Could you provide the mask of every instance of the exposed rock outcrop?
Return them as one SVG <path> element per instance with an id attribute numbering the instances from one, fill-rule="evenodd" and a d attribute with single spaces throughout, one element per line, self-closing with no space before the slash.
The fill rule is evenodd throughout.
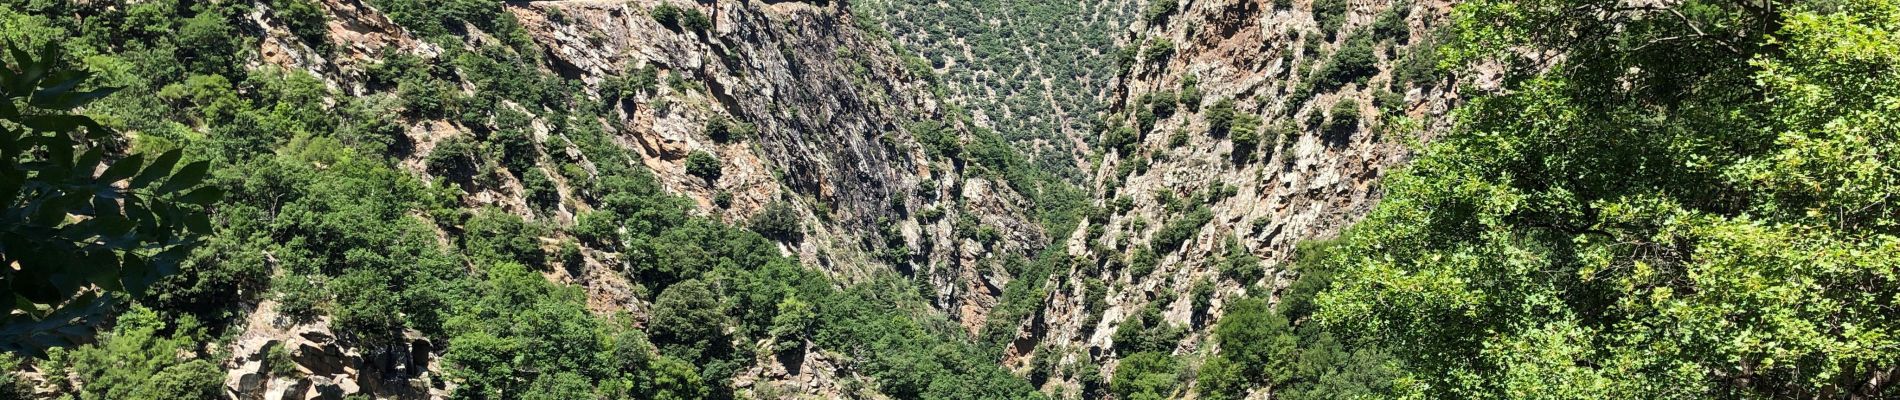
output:
<path id="1" fill-rule="evenodd" d="M 1330 238 L 1370 209 L 1379 200 L 1379 178 L 1409 157 L 1412 143 L 1427 140 L 1447 123 L 1443 116 L 1456 101 L 1454 81 L 1401 82 L 1397 62 L 1413 44 L 1425 43 L 1450 7 L 1448 3 L 1348 2 L 1342 27 L 1336 32 L 1322 32 L 1306 1 L 1277 9 L 1271 0 L 1183 1 L 1180 10 L 1154 24 L 1139 21 L 1126 32 L 1128 46 L 1143 47 L 1142 57 L 1117 85 L 1108 126 L 1140 126 L 1152 95 L 1170 99 L 1192 85 L 1199 98 L 1184 97 L 1170 115 L 1154 115 L 1153 128 L 1139 132 L 1130 152 L 1107 149 L 1096 171 L 1097 205 L 1108 211 L 1107 217 L 1085 223 L 1064 241 L 1071 254 L 1092 262 L 1058 278 L 1065 281 L 1048 299 L 1037 323 L 1025 326 L 1018 337 L 1041 337 L 1040 344 L 1058 350 L 1059 365 L 1077 362 L 1115 365 L 1113 333 L 1154 300 L 1166 322 L 1189 332 L 1173 351 L 1184 355 L 1205 350 L 1206 333 L 1226 302 L 1264 288 L 1270 296 L 1293 278 L 1283 266 L 1299 241 Z M 1374 21 L 1396 13 L 1406 30 L 1403 36 L 1374 42 L 1374 74 L 1330 88 L 1314 83 L 1328 78 L 1313 71 L 1324 69 L 1354 35 L 1372 35 Z M 1156 269 L 1141 278 L 1128 273 L 1129 253 L 1147 246 L 1169 222 L 1181 219 L 1202 204 L 1213 218 L 1193 230 L 1178 251 L 1160 251 Z M 1237 146 L 1234 139 L 1212 127 L 1210 113 L 1222 100 L 1233 100 L 1237 115 L 1260 116 L 1258 146 Z M 1246 252 L 1264 261 L 1265 279 L 1243 282 L 1222 276 L 1216 263 L 1225 260 L 1230 236 Z M 1210 310 L 1194 310 L 1188 294 L 1199 279 L 1215 283 Z M 1086 280 L 1106 282 L 1105 309 L 1089 309 Z M 1338 104 L 1352 104 L 1360 119 L 1332 118 Z M 1051 385 L 1074 387 L 1082 382 L 1058 379 Z M 1155 43 L 1167 43 L 1167 53 L 1157 55 Z M 1014 357 L 1027 356 L 1027 348 L 1009 353 Z"/>
<path id="2" fill-rule="evenodd" d="M 606 117 L 594 122 L 638 160 L 589 160 L 567 147 L 544 144 L 573 142 L 549 126 L 561 110 L 503 100 L 494 105 L 530 116 L 533 140 L 591 172 L 602 162 L 629 162 L 647 167 L 666 190 L 693 199 L 699 213 L 739 224 L 776 202 L 791 204 L 803 221 L 803 239 L 783 243 L 786 252 L 842 281 L 853 282 L 894 271 L 930 284 L 935 305 L 972 331 L 981 327 L 1011 276 L 991 260 L 999 255 L 1030 254 L 1049 239 L 1029 217 L 1031 205 L 1015 190 L 958 161 L 929 155 L 909 128 L 914 122 L 942 122 L 953 135 L 969 133 L 934 93 L 927 78 L 907 69 L 888 40 L 862 31 L 844 1 L 750 1 L 577 0 L 504 3 L 503 8 L 518 21 L 535 49 L 536 68 L 578 82 L 583 94 L 611 105 Z M 247 323 L 230 353 L 227 391 L 239 398 L 337 398 L 358 393 L 383 398 L 437 398 L 454 389 L 434 371 L 441 349 L 416 336 L 406 349 L 380 349 L 373 355 L 337 342 L 322 320 L 300 325 L 281 320 L 266 301 L 244 315 Z M 345 96 L 372 96 L 391 89 L 372 87 L 371 67 L 395 56 L 414 57 L 425 63 L 448 63 L 448 56 L 508 41 L 470 26 L 455 40 L 422 39 L 365 0 L 316 0 L 327 17 L 327 51 L 304 42 L 266 5 L 245 16 L 261 30 L 254 67 L 270 66 L 306 71 Z M 566 225 L 592 207 L 579 199 L 580 182 L 571 182 L 551 166 L 535 165 L 551 178 L 559 200 L 551 212 L 535 212 L 527 205 L 523 172 L 500 169 L 476 182 L 456 182 L 470 208 L 488 207 Z M 645 312 L 644 289 L 624 275 L 623 255 L 582 247 L 579 262 L 568 268 L 548 268 L 549 279 L 585 287 L 589 306 L 599 313 Z M 404 120 L 406 141 L 397 153 L 399 166 L 422 177 L 454 179 L 431 171 L 427 162 L 440 146 L 481 131 L 462 118 Z M 761 372 L 754 379 L 760 387 L 803 385 L 802 393 L 838 393 L 836 364 L 848 361 L 820 357 L 805 363 L 822 374 Z M 650 10 L 663 3 L 694 9 L 712 18 L 704 31 L 659 23 Z M 606 87 L 636 72 L 654 71 L 656 87 L 607 99 Z M 687 172 L 687 156 L 700 150 L 717 156 L 722 175 L 712 181 Z M 707 128 L 719 120 L 743 125 L 746 137 L 716 141 Z M 995 232 L 995 240 L 979 241 L 957 223 L 973 220 Z M 475 94 L 478 85 L 467 77 L 447 77 L 462 94 Z M 541 243 L 551 250 L 572 239 L 552 236 Z"/>

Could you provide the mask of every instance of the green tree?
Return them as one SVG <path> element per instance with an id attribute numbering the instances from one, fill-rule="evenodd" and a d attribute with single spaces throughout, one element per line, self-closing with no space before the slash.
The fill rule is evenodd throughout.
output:
<path id="1" fill-rule="evenodd" d="M 153 400 L 189 398 L 213 398 L 222 395 L 224 374 L 215 363 L 194 357 L 201 351 L 200 345 L 209 340 L 195 318 L 185 318 L 172 324 L 166 324 L 156 312 L 142 307 L 134 307 L 119 316 L 116 325 L 111 332 L 101 335 L 97 344 L 71 348 L 57 348 L 50 350 L 42 367 L 53 372 L 52 376 L 70 376 L 79 384 L 61 391 L 80 400 L 109 399 Z M 173 332 L 170 336 L 161 332 Z"/>
<path id="2" fill-rule="evenodd" d="M 1156 400 L 1172 398 L 1176 387 L 1179 366 L 1174 358 L 1166 353 L 1156 352 L 1139 352 L 1123 358 L 1117 367 L 1109 383 L 1110 391 L 1122 399 L 1135 400 Z"/>
<path id="3" fill-rule="evenodd" d="M 769 204 L 758 214 L 752 217 L 748 224 L 750 229 L 767 237 L 781 240 L 796 241 L 802 239 L 801 217 L 790 202 L 776 201 Z"/>
<path id="4" fill-rule="evenodd" d="M 473 258 L 490 262 L 512 262 L 533 266 L 544 265 L 545 254 L 539 241 L 539 228 L 529 224 L 520 217 L 497 209 L 487 208 L 478 211 L 465 222 L 463 228 L 463 249 Z"/>
<path id="5" fill-rule="evenodd" d="M 659 344 L 666 354 L 689 360 L 697 360 L 709 350 L 725 344 L 722 329 L 725 319 L 719 299 L 705 284 L 697 280 L 685 280 L 665 288 L 654 302 L 649 331 L 654 341 Z"/>
<path id="6" fill-rule="evenodd" d="M 1891 104 L 1900 94 L 1893 84 L 1900 62 L 1900 1 L 1811 2 L 1764 10 L 1751 3 L 1691 1 L 1626 12 L 1590 14 L 1622 3 L 1592 0 L 1546 2 L 1482 0 L 1459 5 L 1456 38 L 1445 51 L 1454 65 L 1505 65 L 1507 88 L 1460 109 L 1459 128 L 1432 144 L 1410 167 L 1385 179 L 1385 197 L 1366 219 L 1347 232 L 1335 256 L 1339 269 L 1312 318 L 1333 326 L 1342 343 L 1382 342 L 1433 397 L 1610 398 L 1893 397 L 1900 389 L 1875 382 L 1900 362 L 1900 342 L 1887 333 L 1900 328 L 1890 309 L 1895 292 L 1900 221 L 1889 198 L 1900 172 L 1890 155 L 1899 150 Z M 1560 51 L 1563 60 L 1532 68 L 1549 60 L 1527 54 Z"/>
<path id="7" fill-rule="evenodd" d="M 705 180 L 707 183 L 715 182 L 723 175 L 723 166 L 720 160 L 715 156 L 710 153 L 703 151 L 693 151 L 688 157 L 685 164 L 685 168 L 687 173 Z"/>
<path id="8" fill-rule="evenodd" d="M 73 111 L 110 94 L 116 89 L 77 90 L 89 84 L 90 74 L 64 67 L 56 47 L 50 46 L 35 55 L 9 47 L 12 58 L 0 70 L 0 140 L 0 254 L 0 278 L 0 326 L 0 350 L 35 352 L 50 346 L 70 345 L 88 329 L 78 326 L 99 317 L 117 295 L 141 296 L 162 276 L 174 271 L 201 234 L 211 231 L 210 219 L 200 207 L 219 201 L 224 191 L 214 188 L 197 188 L 208 173 L 208 161 L 196 161 L 177 167 L 184 154 L 176 149 L 150 158 L 144 153 L 121 154 L 122 138 L 87 116 Z"/>
<path id="9" fill-rule="evenodd" d="M 1228 307 L 1214 329 L 1214 335 L 1220 345 L 1220 357 L 1231 360 L 1241 371 L 1240 375 L 1256 379 L 1263 383 L 1282 382 L 1291 378 L 1298 342 L 1285 318 L 1271 310 L 1263 300 L 1250 298 L 1241 300 Z"/>
<path id="10" fill-rule="evenodd" d="M 778 342 L 778 350 L 787 351 L 801 349 L 815 326 L 817 317 L 813 305 L 794 297 L 787 297 L 778 304 L 777 313 L 772 319 L 771 334 Z"/>

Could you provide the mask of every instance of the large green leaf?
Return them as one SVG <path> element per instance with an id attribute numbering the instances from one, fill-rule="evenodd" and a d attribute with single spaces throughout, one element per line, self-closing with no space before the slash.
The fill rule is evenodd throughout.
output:
<path id="1" fill-rule="evenodd" d="M 178 170 L 178 172 L 170 177 L 165 183 L 155 190 L 160 193 L 174 193 L 184 189 L 196 186 L 204 179 L 208 171 L 209 164 L 208 161 L 198 161 L 186 165 Z"/>
<path id="2" fill-rule="evenodd" d="M 102 183 L 111 183 L 126 179 L 134 175 L 143 164 L 144 154 L 134 154 L 119 160 L 105 170 L 101 174 L 97 179 Z"/>
<path id="3" fill-rule="evenodd" d="M 168 175 L 182 156 L 182 149 L 173 149 L 160 155 L 136 177 L 130 182 L 129 187 L 133 189 L 141 189 Z"/>

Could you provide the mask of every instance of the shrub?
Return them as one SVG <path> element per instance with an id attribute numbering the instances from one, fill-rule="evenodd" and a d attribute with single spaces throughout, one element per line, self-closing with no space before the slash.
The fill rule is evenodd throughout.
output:
<path id="1" fill-rule="evenodd" d="M 1143 52 L 1146 61 L 1150 63 L 1159 63 L 1164 62 L 1171 58 L 1176 50 L 1175 46 L 1171 41 L 1164 38 L 1153 38 Z"/>
<path id="2" fill-rule="evenodd" d="M 1395 81 L 1410 85 L 1415 85 L 1426 90 L 1436 86 L 1439 75 L 1438 66 L 1440 54 L 1436 45 L 1426 41 L 1409 47 L 1404 55 L 1396 63 L 1394 74 Z"/>
<path id="3" fill-rule="evenodd" d="M 1214 336 L 1220 346 L 1219 356 L 1233 361 L 1243 371 L 1242 375 L 1275 383 L 1287 380 L 1291 377 L 1298 346 L 1298 341 L 1286 319 L 1271 310 L 1264 300 L 1249 298 L 1234 303 L 1220 320 L 1214 330 Z"/>
<path id="4" fill-rule="evenodd" d="M 1175 92 L 1169 91 L 1159 91 L 1149 95 L 1146 102 L 1155 117 L 1159 119 L 1165 119 L 1171 117 L 1177 109 L 1177 105 L 1179 98 Z"/>
<path id="5" fill-rule="evenodd" d="M 1109 387 L 1111 392 L 1121 399 L 1160 399 L 1171 398 L 1177 381 L 1177 362 L 1171 355 L 1159 352 L 1140 352 L 1124 358 L 1111 379 Z"/>
<path id="6" fill-rule="evenodd" d="M 479 260 L 491 262 L 513 261 L 526 266 L 537 266 L 543 264 L 545 253 L 540 247 L 537 237 L 540 233 L 537 227 L 530 225 L 519 216 L 488 207 L 477 212 L 464 225 L 463 245 L 465 253 Z"/>
<path id="7" fill-rule="evenodd" d="M 1143 279 L 1152 273 L 1158 266 L 1159 260 L 1155 252 L 1149 247 L 1142 247 L 1133 253 L 1128 264 L 1130 274 L 1132 279 L 1137 280 Z"/>
<path id="8" fill-rule="evenodd" d="M 962 158 L 963 148 L 960 138 L 956 131 L 948 128 L 941 122 L 935 121 L 923 121 L 910 124 L 907 129 L 929 153 L 936 156 L 954 160 Z"/>
<path id="9" fill-rule="evenodd" d="M 1235 147 L 1235 157 L 1244 157 L 1259 145 L 1261 138 L 1260 126 L 1262 122 L 1261 117 L 1250 115 L 1243 115 L 1235 119 L 1231 131 L 1230 137 Z"/>
<path id="10" fill-rule="evenodd" d="M 669 353 L 683 355 L 682 360 L 694 360 L 711 346 L 720 345 L 724 318 L 719 296 L 713 293 L 706 284 L 690 278 L 666 287 L 653 303 L 651 319 L 649 323 L 652 340 L 664 349 L 671 348 L 675 350 Z"/>
<path id="11" fill-rule="evenodd" d="M 709 17 L 695 8 L 688 8 L 683 12 L 680 23 L 682 27 L 688 30 L 696 32 L 706 32 L 712 29 L 713 24 Z"/>
<path id="12" fill-rule="evenodd" d="M 716 182 L 723 173 L 723 168 L 719 159 L 715 156 L 708 152 L 697 150 L 690 153 L 686 161 L 685 168 L 687 173 L 694 176 L 704 179 L 708 183 Z"/>
<path id="13" fill-rule="evenodd" d="M 1382 89 L 1374 93 L 1373 104 L 1379 111 L 1390 113 L 1402 113 L 1407 105 L 1405 99 L 1404 95 L 1391 90 L 1386 90 Z"/>
<path id="14" fill-rule="evenodd" d="M 1323 91 L 1328 91 L 1342 87 L 1349 83 L 1361 83 L 1378 73 L 1376 55 L 1374 54 L 1373 43 L 1369 36 L 1359 35 L 1347 40 L 1345 44 L 1337 51 L 1321 72 L 1316 86 Z"/>
<path id="15" fill-rule="evenodd" d="M 1191 311 L 1196 316 L 1201 315 L 1207 312 L 1211 306 L 1211 302 L 1215 293 L 1215 288 L 1214 283 L 1204 278 L 1196 280 L 1190 289 Z"/>
<path id="16" fill-rule="evenodd" d="M 793 241 L 799 240 L 802 236 L 799 215 L 792 205 L 784 201 L 775 201 L 767 206 L 758 214 L 752 217 L 748 225 L 750 229 L 770 238 Z"/>
<path id="17" fill-rule="evenodd" d="M 1119 153 L 1125 157 L 1131 155 L 1134 151 L 1139 137 L 1133 128 L 1125 126 L 1120 126 L 1109 132 L 1105 135 L 1103 145 L 1105 148 L 1114 149 Z"/>
<path id="18" fill-rule="evenodd" d="M 278 16 L 292 33 L 312 48 L 321 53 L 327 53 L 332 47 L 328 34 L 326 23 L 327 18 L 322 7 L 309 0 L 276 0 L 272 4 Z"/>
<path id="19" fill-rule="evenodd" d="M 1347 9 L 1347 0 L 1314 0 L 1312 4 L 1313 16 L 1321 31 L 1326 33 L 1329 38 L 1333 37 L 1343 25 L 1346 19 Z"/>
<path id="20" fill-rule="evenodd" d="M 1402 44 L 1409 39 L 1410 29 L 1406 20 L 1410 11 L 1409 4 L 1400 2 L 1380 14 L 1373 24 L 1372 31 L 1375 38 L 1379 40 L 1391 39 Z"/>
<path id="21" fill-rule="evenodd" d="M 748 138 L 755 134 L 755 127 L 750 124 L 735 121 L 726 117 L 717 117 L 707 121 L 704 129 L 708 137 L 719 143 L 730 143 Z"/>
<path id="22" fill-rule="evenodd" d="M 1166 253 L 1170 253 L 1178 249 L 1204 225 L 1213 219 L 1212 211 L 1204 206 L 1200 206 L 1193 212 L 1169 222 L 1154 234 L 1151 245 L 1159 251 Z"/>
<path id="23" fill-rule="evenodd" d="M 777 313 L 772 319 L 772 324 L 769 330 L 770 335 L 777 340 L 777 351 L 789 351 L 803 348 L 804 341 L 810 338 L 811 332 L 815 328 L 817 315 L 812 304 L 801 300 L 796 297 L 786 297 L 777 306 Z"/>
<path id="24" fill-rule="evenodd" d="M 1331 118 L 1327 123 L 1324 129 L 1330 134 L 1337 135 L 1349 134 L 1357 130 L 1360 122 L 1360 107 L 1358 101 L 1348 98 L 1336 102 L 1331 109 Z"/>
<path id="25" fill-rule="evenodd" d="M 459 176 L 473 171 L 474 164 L 472 157 L 475 151 L 475 145 L 464 136 L 457 136 L 441 141 L 425 158 L 425 166 L 430 173 L 443 176 Z"/>
<path id="26" fill-rule="evenodd" d="M 1209 134 L 1216 136 L 1223 136 L 1228 134 L 1231 128 L 1236 112 L 1236 107 L 1234 99 L 1223 99 L 1210 108 L 1206 114 L 1205 118 L 1209 127 Z"/>
<path id="27" fill-rule="evenodd" d="M 651 9 L 651 15 L 657 23 L 670 27 L 679 27 L 682 14 L 682 10 L 677 6 L 675 6 L 670 3 L 663 3 Z"/>
<path id="28" fill-rule="evenodd" d="M 1199 111 L 1201 103 L 1203 99 L 1203 95 L 1198 85 L 1198 79 L 1192 75 L 1188 75 L 1183 81 L 1179 99 L 1179 103 L 1191 111 Z"/>
<path id="29" fill-rule="evenodd" d="M 321 276 L 301 274 L 281 274 L 274 278 L 271 287 L 273 297 L 278 303 L 278 312 L 293 322 L 302 323 L 314 321 L 322 312 L 321 308 L 327 300 L 328 294 L 318 282 Z"/>
<path id="30" fill-rule="evenodd" d="M 544 211 L 553 207 L 560 202 L 559 193 L 553 181 L 542 168 L 534 167 L 529 169 L 521 176 L 525 199 L 530 206 Z"/>
<path id="31" fill-rule="evenodd" d="M 1219 264 L 1221 275 L 1234 280 L 1244 285 L 1259 281 L 1265 276 L 1260 259 L 1247 251 L 1245 247 L 1241 246 L 1237 238 L 1229 236 L 1225 244 L 1226 254 Z"/>
<path id="32" fill-rule="evenodd" d="M 1157 24 L 1162 22 L 1169 16 L 1178 11 L 1178 4 L 1177 0 L 1156 0 L 1150 2 L 1144 12 L 1144 19 L 1150 24 Z"/>
<path id="33" fill-rule="evenodd" d="M 1235 400 L 1243 398 L 1251 386 L 1241 367 L 1228 358 L 1218 356 L 1207 359 L 1197 373 L 1197 387 L 1202 399 L 1213 400 Z"/>

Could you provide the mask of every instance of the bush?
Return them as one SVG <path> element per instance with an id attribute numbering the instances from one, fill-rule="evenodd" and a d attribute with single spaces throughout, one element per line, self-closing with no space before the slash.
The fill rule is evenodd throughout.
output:
<path id="1" fill-rule="evenodd" d="M 1320 73 L 1315 86 L 1322 91 L 1328 91 L 1343 87 L 1348 83 L 1361 83 L 1378 73 L 1377 59 L 1371 38 L 1365 35 L 1359 35 L 1347 40 L 1345 44 L 1338 50 Z"/>
<path id="2" fill-rule="evenodd" d="M 1262 120 L 1259 116 L 1244 115 L 1235 119 L 1231 131 L 1230 137 L 1235 147 L 1234 154 L 1235 158 L 1244 158 L 1260 145 L 1262 136 L 1260 130 Z"/>
<path id="3" fill-rule="evenodd" d="M 771 336 L 777 340 L 777 351 L 788 351 L 802 348 L 805 341 L 810 338 L 811 333 L 817 322 L 813 305 L 794 297 L 787 297 L 777 305 L 777 313 L 772 319 L 772 325 L 770 329 Z"/>
<path id="4" fill-rule="evenodd" d="M 1156 118 L 1161 119 L 1170 118 L 1176 112 L 1179 99 L 1178 95 L 1174 92 L 1170 91 L 1158 91 L 1149 95 L 1146 102 L 1148 107 Z"/>
<path id="5" fill-rule="evenodd" d="M 1204 206 L 1199 206 L 1196 210 L 1186 215 L 1170 221 L 1154 234 L 1151 245 L 1159 251 L 1166 253 L 1170 253 L 1178 249 L 1204 225 L 1213 219 L 1212 211 Z"/>
<path id="6" fill-rule="evenodd" d="M 1120 399 L 1137 400 L 1155 400 L 1171 398 L 1177 381 L 1178 362 L 1169 354 L 1158 352 L 1141 352 L 1123 358 L 1110 381 L 1110 391 Z"/>
<path id="7" fill-rule="evenodd" d="M 1250 297 L 1234 303 L 1220 320 L 1214 330 L 1214 335 L 1220 347 L 1219 356 L 1230 360 L 1242 370 L 1242 376 L 1264 379 L 1266 383 L 1283 382 L 1291 378 L 1298 348 L 1298 341 L 1286 319 L 1271 310 L 1264 300 Z"/>
<path id="8" fill-rule="evenodd" d="M 1232 126 L 1236 112 L 1236 105 L 1234 99 L 1223 99 L 1210 108 L 1206 114 L 1205 118 L 1209 127 L 1209 133 L 1217 137 L 1228 135 Z"/>
<path id="9" fill-rule="evenodd" d="M 1197 387 L 1202 399 L 1213 400 L 1235 400 L 1244 398 L 1251 385 L 1242 368 L 1231 360 L 1224 357 L 1211 357 L 1204 362 L 1197 374 Z"/>
<path id="10" fill-rule="evenodd" d="M 707 15 L 695 8 L 689 8 L 684 11 L 680 22 L 682 27 L 688 30 L 696 32 L 708 32 L 714 25 Z"/>
<path id="11" fill-rule="evenodd" d="M 272 6 L 278 16 L 292 33 L 312 48 L 321 53 L 327 53 L 332 47 L 326 24 L 327 17 L 322 7 L 310 0 L 277 0 L 272 2 Z"/>
<path id="12" fill-rule="evenodd" d="M 657 22 L 668 27 L 680 27 L 680 21 L 682 14 L 681 8 L 670 3 L 663 3 L 651 9 L 651 16 Z"/>
<path id="13" fill-rule="evenodd" d="M 1323 129 L 1330 134 L 1337 135 L 1347 135 L 1357 130 L 1360 122 L 1360 106 L 1357 100 L 1348 98 L 1336 102 L 1331 109 L 1331 118 Z"/>
<path id="14" fill-rule="evenodd" d="M 719 297 L 711 291 L 707 285 L 697 280 L 688 279 L 666 287 L 654 302 L 652 308 L 652 317 L 649 323 L 652 340 L 664 350 L 671 348 L 670 354 L 685 360 L 695 360 L 712 346 L 722 344 L 724 317 Z"/>
<path id="15" fill-rule="evenodd" d="M 1396 63 L 1394 74 L 1394 80 L 1408 85 L 1414 85 L 1428 90 L 1436 85 L 1439 77 L 1438 65 L 1440 57 L 1439 48 L 1428 40 L 1409 47 L 1404 55 Z"/>
<path id="16" fill-rule="evenodd" d="M 1132 280 L 1138 280 L 1143 279 L 1153 272 L 1158 266 L 1159 260 L 1155 252 L 1149 247 L 1142 247 L 1134 252 L 1131 257 L 1129 263 L 1129 270 Z"/>
<path id="17" fill-rule="evenodd" d="M 738 122 L 726 117 L 716 117 L 707 122 L 704 129 L 708 137 L 719 143 L 728 143 L 749 138 L 755 133 L 755 128 L 750 124 Z"/>
<path id="18" fill-rule="evenodd" d="M 1230 278 L 1243 285 L 1251 284 L 1264 278 L 1264 271 L 1259 258 L 1251 254 L 1245 247 L 1241 246 L 1236 237 L 1229 236 L 1225 244 L 1226 254 L 1220 262 L 1220 269 L 1221 275 Z"/>
<path id="19" fill-rule="evenodd" d="M 474 165 L 472 157 L 475 151 L 475 145 L 464 136 L 457 136 L 441 141 L 425 158 L 425 166 L 431 174 L 443 176 L 461 176 L 473 172 Z"/>
<path id="20" fill-rule="evenodd" d="M 910 124 L 907 129 L 928 152 L 933 155 L 953 160 L 960 159 L 964 151 L 961 139 L 957 132 L 945 126 L 942 122 L 934 121 L 923 121 Z"/>
<path id="21" fill-rule="evenodd" d="M 1406 20 L 1410 12 L 1410 5 L 1402 2 L 1396 4 L 1380 14 L 1373 24 L 1372 29 L 1374 37 L 1378 40 L 1391 39 L 1398 43 L 1403 44 L 1409 39 L 1410 29 Z"/>
<path id="22" fill-rule="evenodd" d="M 1161 23 L 1169 16 L 1175 13 L 1178 9 L 1178 4 L 1177 0 L 1156 0 L 1150 2 L 1144 12 L 1144 18 L 1150 25 Z"/>
<path id="23" fill-rule="evenodd" d="M 271 287 L 273 297 L 278 303 L 278 312 L 293 322 L 304 323 L 314 321 L 323 313 L 321 308 L 327 300 L 328 295 L 318 280 L 322 278 L 313 274 L 281 274 L 274 278 Z"/>
<path id="24" fill-rule="evenodd" d="M 540 233 L 537 227 L 530 225 L 519 216 L 491 208 L 486 208 L 477 212 L 464 224 L 463 247 L 465 253 L 476 259 L 491 262 L 511 261 L 527 266 L 537 266 L 544 265 L 545 254 L 539 244 L 538 237 Z"/>
<path id="25" fill-rule="evenodd" d="M 1326 33 L 1328 38 L 1334 37 L 1345 22 L 1347 11 L 1347 0 L 1314 0 L 1312 4 L 1313 12 L 1313 17 L 1322 32 Z"/>
<path id="26" fill-rule="evenodd" d="M 802 236 L 802 231 L 800 225 L 800 216 L 790 203 L 782 201 L 777 201 L 770 204 L 762 211 L 749 221 L 749 228 L 754 231 L 770 238 L 792 241 L 799 240 Z"/>
<path id="27" fill-rule="evenodd" d="M 1191 111 L 1199 111 L 1201 103 L 1203 100 L 1203 95 L 1198 85 L 1198 79 L 1192 75 L 1188 75 L 1183 81 L 1179 99 L 1179 103 Z"/>
<path id="28" fill-rule="evenodd" d="M 1168 352 L 1177 346 L 1186 333 L 1186 329 L 1169 324 L 1161 313 L 1161 309 L 1173 301 L 1173 292 L 1163 292 L 1163 296 L 1150 301 L 1138 311 L 1123 320 L 1111 337 L 1114 350 L 1120 354 L 1130 354 L 1142 352 Z"/>
<path id="29" fill-rule="evenodd" d="M 1113 149 L 1125 157 L 1132 155 L 1139 141 L 1139 136 L 1134 129 L 1126 126 L 1119 126 L 1104 136 L 1104 142 L 1102 143 L 1105 148 Z"/>
<path id="30" fill-rule="evenodd" d="M 1213 283 L 1207 279 L 1203 278 L 1196 280 L 1190 289 L 1191 311 L 1196 317 L 1207 312 L 1211 306 L 1211 302 L 1215 293 L 1215 287 Z"/>
<path id="31" fill-rule="evenodd" d="M 1161 63 L 1166 61 L 1172 57 L 1175 51 L 1175 46 L 1171 41 L 1164 38 L 1153 38 L 1143 52 L 1146 62 L 1153 63 Z"/>
<path id="32" fill-rule="evenodd" d="M 704 179 L 707 183 L 712 183 L 717 181 L 723 173 L 723 168 L 721 162 L 717 157 L 706 151 L 697 150 L 690 153 L 686 161 L 685 168 L 687 173 L 691 175 Z"/>

